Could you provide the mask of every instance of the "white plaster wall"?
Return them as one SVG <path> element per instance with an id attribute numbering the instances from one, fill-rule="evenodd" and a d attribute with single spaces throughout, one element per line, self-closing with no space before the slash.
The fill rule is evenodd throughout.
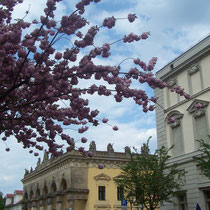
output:
<path id="1" fill-rule="evenodd" d="M 14 194 L 14 204 L 15 204 L 20 201 L 23 197 L 24 196 L 20 194 L 16 194 L 15 196 Z"/>
<path id="2" fill-rule="evenodd" d="M 182 88 L 184 88 L 184 91 L 189 94 L 189 90 L 188 79 L 188 75 L 186 70 L 182 72 L 177 75 L 177 85 L 181 87 Z M 182 96 L 179 96 L 179 101 L 182 101 L 186 99 Z"/>
<path id="3" fill-rule="evenodd" d="M 201 68 L 203 80 L 203 83 L 204 89 L 208 87 L 210 87 L 210 55 L 208 55 L 208 56 L 201 60 Z"/>

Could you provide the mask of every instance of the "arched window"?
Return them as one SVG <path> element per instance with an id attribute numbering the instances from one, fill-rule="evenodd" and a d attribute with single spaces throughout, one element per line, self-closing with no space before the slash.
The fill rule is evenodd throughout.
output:
<path id="1" fill-rule="evenodd" d="M 34 197 L 33 189 L 32 191 L 31 189 L 30 195 L 30 199 L 33 199 Z"/>
<path id="2" fill-rule="evenodd" d="M 36 198 L 40 197 L 40 190 L 41 189 L 37 188 L 36 193 Z"/>
<path id="3" fill-rule="evenodd" d="M 24 200 L 28 200 L 28 195 L 26 191 L 24 194 Z"/>
<path id="4" fill-rule="evenodd" d="M 61 184 L 61 190 L 66 190 L 67 188 L 67 183 L 65 179 L 62 179 Z"/>
<path id="5" fill-rule="evenodd" d="M 48 189 L 46 185 L 45 185 L 43 189 L 43 195 L 47 195 L 48 193 Z"/>
<path id="6" fill-rule="evenodd" d="M 56 192 L 57 188 L 55 182 L 53 182 L 51 186 L 51 191 L 52 193 Z"/>

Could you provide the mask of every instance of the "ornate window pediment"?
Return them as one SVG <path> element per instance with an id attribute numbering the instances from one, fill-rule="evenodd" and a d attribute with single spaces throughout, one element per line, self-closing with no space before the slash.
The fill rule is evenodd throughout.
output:
<path id="1" fill-rule="evenodd" d="M 107 181 L 112 180 L 110 179 L 112 178 L 107 175 L 103 173 L 102 173 L 98 175 L 93 178 L 97 181 L 100 180 L 105 180 Z"/>
<path id="2" fill-rule="evenodd" d="M 205 107 L 209 105 L 207 104 L 210 102 L 206 101 L 197 99 L 195 99 L 187 109 L 188 112 L 194 115 L 192 116 L 195 117 L 199 117 L 205 114 Z M 197 106 L 198 108 L 195 107 Z"/>
<path id="3" fill-rule="evenodd" d="M 172 128 L 179 126 L 181 124 L 181 120 L 183 116 L 184 115 L 179 112 L 180 111 L 175 110 L 171 112 L 167 115 L 166 120 L 166 121 L 170 126 Z"/>

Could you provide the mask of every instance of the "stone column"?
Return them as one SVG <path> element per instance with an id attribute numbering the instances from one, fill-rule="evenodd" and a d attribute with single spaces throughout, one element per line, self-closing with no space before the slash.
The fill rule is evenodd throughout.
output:
<path id="1" fill-rule="evenodd" d="M 37 210 L 36 201 L 34 199 L 32 202 L 31 210 Z"/>
<path id="2" fill-rule="evenodd" d="M 52 198 L 50 197 L 48 197 L 47 202 L 47 210 L 52 210 Z"/>
<path id="3" fill-rule="evenodd" d="M 44 200 L 42 199 L 40 199 L 39 203 L 40 201 L 40 210 L 44 210 Z"/>
<path id="4" fill-rule="evenodd" d="M 57 195 L 56 198 L 56 210 L 62 210 L 63 199 L 61 195 Z"/>
<path id="5" fill-rule="evenodd" d="M 71 195 L 68 195 L 67 198 L 67 208 L 71 209 L 69 210 L 74 210 L 74 201 Z"/>

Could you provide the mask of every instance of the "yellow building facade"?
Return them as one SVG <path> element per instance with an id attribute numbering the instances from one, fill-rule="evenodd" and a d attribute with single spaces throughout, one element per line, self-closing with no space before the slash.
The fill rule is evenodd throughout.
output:
<path id="1" fill-rule="evenodd" d="M 129 160 L 129 149 L 127 146 L 124 153 L 114 152 L 113 148 L 110 143 L 107 147 L 107 151 L 96 151 L 96 146 L 94 142 L 91 142 L 89 150 L 93 152 L 95 155 L 91 158 L 84 157 L 76 150 L 65 153 L 57 158 L 52 157 L 50 158 L 45 153 L 43 160 L 38 160 L 36 168 L 33 171 L 32 167 L 30 171 L 26 170 L 24 178 L 22 180 L 24 188 L 23 209 L 26 210 L 93 210 L 117 210 L 121 209 L 121 192 L 113 180 L 120 174 L 120 166 L 127 163 Z M 98 166 L 99 162 L 104 165 L 104 169 L 99 169 Z"/>

